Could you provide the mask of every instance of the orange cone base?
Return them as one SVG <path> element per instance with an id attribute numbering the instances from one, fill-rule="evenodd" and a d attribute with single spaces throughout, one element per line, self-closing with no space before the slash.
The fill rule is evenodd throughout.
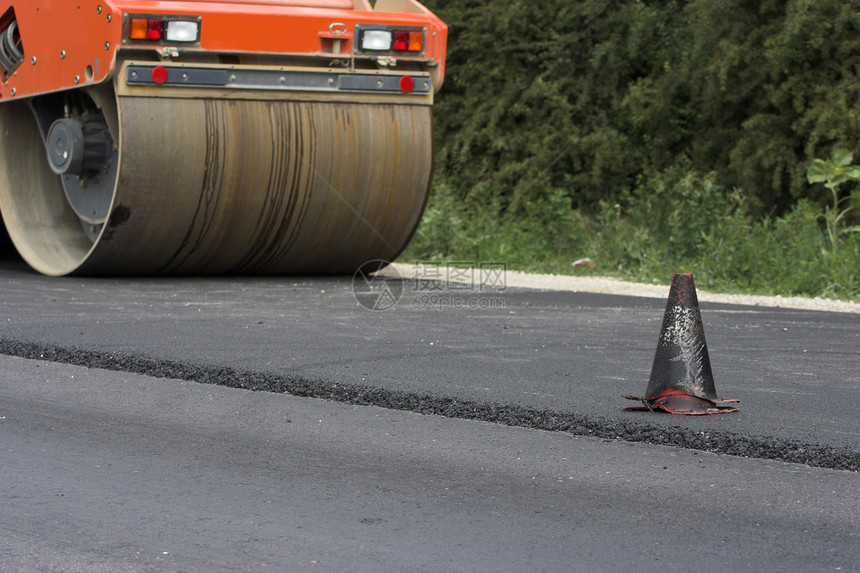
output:
<path id="1" fill-rule="evenodd" d="M 740 402 L 735 399 L 713 401 L 702 398 L 675 388 L 669 388 L 655 396 L 646 398 L 624 395 L 625 398 L 642 402 L 645 407 L 629 407 L 624 409 L 628 411 L 639 411 L 662 412 L 673 414 L 690 415 L 702 415 L 738 412 L 739 408 L 725 404 Z"/>

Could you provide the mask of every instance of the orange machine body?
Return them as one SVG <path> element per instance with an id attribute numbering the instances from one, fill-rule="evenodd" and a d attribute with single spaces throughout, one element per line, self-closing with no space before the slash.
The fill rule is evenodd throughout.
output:
<path id="1" fill-rule="evenodd" d="M 0 206 L 3 222 L 17 250 L 33 269 L 48 275 L 225 274 L 350 274 L 370 260 L 394 260 L 404 249 L 418 225 L 430 191 L 433 162 L 432 103 L 444 77 L 447 26 L 414 0 L 187 0 L 0 0 Z"/>
<path id="2" fill-rule="evenodd" d="M 210 55 L 221 56 L 220 64 L 249 55 L 268 57 L 268 64 L 295 65 L 296 58 L 304 58 L 302 66 L 326 68 L 335 60 L 338 66 L 350 69 L 377 63 L 385 71 L 401 69 L 420 71 L 432 77 L 434 91 L 438 90 L 443 80 L 447 29 L 441 21 L 414 0 L 378 0 L 372 9 L 368 0 L 243 0 L 221 1 L 194 0 L 172 1 L 134 0 L 0 0 L 0 38 L 6 37 L 6 61 L 17 59 L 9 70 L 4 64 L 0 89 L 0 102 L 102 83 L 116 75 L 124 51 L 133 60 L 139 52 L 154 51 L 164 61 Z M 130 39 L 131 21 L 139 18 L 176 19 L 198 23 L 198 37 L 193 41 L 174 42 Z M 423 44 L 418 51 L 363 51 L 357 41 L 362 29 L 400 28 L 423 34 Z"/>

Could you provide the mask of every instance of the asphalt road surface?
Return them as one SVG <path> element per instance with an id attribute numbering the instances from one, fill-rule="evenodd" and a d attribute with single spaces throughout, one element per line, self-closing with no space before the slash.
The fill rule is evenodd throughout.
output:
<path id="1" fill-rule="evenodd" d="M 386 281 L 371 286 L 348 278 L 45 278 L 9 257 L 0 263 L 0 497 L 0 571 L 859 571 L 860 315 L 755 307 L 702 304 L 702 317 L 719 395 L 742 400 L 737 414 L 692 417 L 627 412 L 621 395 L 645 392 L 665 303 L 645 298 L 507 289 L 502 282 Z"/>

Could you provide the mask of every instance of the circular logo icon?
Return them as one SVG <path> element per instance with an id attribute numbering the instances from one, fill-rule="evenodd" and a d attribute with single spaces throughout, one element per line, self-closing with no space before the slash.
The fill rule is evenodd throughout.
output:
<path id="1" fill-rule="evenodd" d="M 354 274 L 352 284 L 353 294 L 360 305 L 372 311 L 385 311 L 394 307 L 400 299 L 403 289 L 403 281 L 397 270 L 389 266 L 389 261 L 379 260 L 372 260 L 363 264 Z M 378 271 L 388 267 L 383 275 Z"/>

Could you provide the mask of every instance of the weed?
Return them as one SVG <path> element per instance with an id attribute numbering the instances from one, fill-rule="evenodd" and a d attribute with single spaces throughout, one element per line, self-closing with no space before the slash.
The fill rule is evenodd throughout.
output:
<path id="1" fill-rule="evenodd" d="M 529 203 L 517 214 L 505 213 L 500 204 L 482 205 L 463 200 L 443 181 L 436 184 L 421 225 L 401 261 L 471 262 L 505 261 L 509 269 L 556 274 L 600 275 L 645 282 L 667 283 L 674 272 L 693 272 L 702 288 L 723 292 L 791 296 L 814 296 L 860 300 L 860 233 L 845 224 L 847 209 L 843 202 L 823 209 L 804 198 L 782 217 L 752 218 L 742 202 L 743 195 L 720 187 L 712 174 L 668 172 L 626 194 L 619 202 L 603 202 L 592 215 L 572 208 L 569 195 L 560 189 L 551 190 L 543 201 Z M 572 267 L 573 260 L 588 257 L 598 265 L 596 269 Z"/>
<path id="2" fill-rule="evenodd" d="M 810 184 L 823 183 L 826 188 L 830 190 L 833 205 L 827 205 L 821 217 L 824 221 L 830 247 L 830 254 L 837 253 L 842 236 L 854 233 L 860 233 L 860 226 L 849 226 L 845 224 L 846 217 L 853 207 L 843 205 L 851 200 L 851 196 L 840 197 L 838 187 L 847 182 L 860 182 L 860 166 L 851 165 L 853 158 L 853 154 L 845 150 L 835 150 L 828 160 L 814 159 L 807 170 L 807 178 Z"/>

